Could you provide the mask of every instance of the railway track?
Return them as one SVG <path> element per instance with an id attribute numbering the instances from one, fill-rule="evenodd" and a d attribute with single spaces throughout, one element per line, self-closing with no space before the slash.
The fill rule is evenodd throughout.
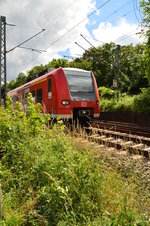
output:
<path id="1" fill-rule="evenodd" d="M 150 127 L 142 126 L 135 124 L 131 123 L 127 123 L 112 121 L 96 120 L 94 120 L 90 122 L 90 125 L 94 127 L 99 128 L 107 129 L 109 130 L 122 132 L 127 133 L 134 135 L 142 136 L 145 137 L 149 137 L 150 139 Z"/>
<path id="2" fill-rule="evenodd" d="M 92 125 L 88 127 L 84 127 L 84 129 L 79 128 L 71 130 L 72 140 L 75 140 L 75 145 L 81 150 L 85 149 L 92 153 L 94 158 L 96 162 L 103 160 L 108 168 L 113 168 L 123 175 L 125 178 L 129 177 L 137 180 L 137 177 L 140 185 L 146 189 L 141 190 L 144 198 L 147 194 L 146 191 L 150 191 L 150 138 L 129 133 L 125 133 L 122 129 L 122 132 L 103 128 L 97 128 L 98 126 L 97 124 L 92 126 Z M 92 152 L 89 151 L 92 150 Z"/>
<path id="3" fill-rule="evenodd" d="M 88 135 L 88 140 L 91 142 L 95 142 L 96 144 L 103 145 L 108 147 L 112 147 L 118 150 L 125 150 L 129 152 L 130 154 L 139 155 L 146 157 L 148 159 L 150 159 L 150 137 L 149 128 L 138 127 L 138 126 L 130 124 L 125 123 L 105 122 L 99 122 L 93 121 L 90 126 L 84 128 Z"/>

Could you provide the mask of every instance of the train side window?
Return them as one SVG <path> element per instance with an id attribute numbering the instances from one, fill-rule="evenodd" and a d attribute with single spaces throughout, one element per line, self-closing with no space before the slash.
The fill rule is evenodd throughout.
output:
<path id="1" fill-rule="evenodd" d="M 49 79 L 48 82 L 48 98 L 52 98 L 52 94 L 51 85 L 51 79 Z"/>
<path id="2" fill-rule="evenodd" d="M 31 92 L 33 99 L 34 104 L 35 103 L 35 90 Z"/>
<path id="3" fill-rule="evenodd" d="M 24 105 L 24 94 L 22 94 L 22 102 Z"/>
<path id="4" fill-rule="evenodd" d="M 42 89 L 38 89 L 37 92 L 37 103 L 42 103 Z"/>
<path id="5" fill-rule="evenodd" d="M 27 105 L 27 99 L 29 92 L 29 88 L 26 88 L 25 91 L 25 102 Z"/>

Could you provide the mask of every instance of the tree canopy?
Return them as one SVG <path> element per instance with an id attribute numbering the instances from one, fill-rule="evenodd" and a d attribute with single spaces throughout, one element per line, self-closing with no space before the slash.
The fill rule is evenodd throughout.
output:
<path id="1" fill-rule="evenodd" d="M 150 84 L 150 1 L 143 0 L 142 2 L 141 0 L 141 5 L 143 12 L 143 31 L 145 32 L 144 36 L 145 34 L 147 38 L 146 49 L 145 47 L 146 65 L 146 74 Z"/>
<path id="2" fill-rule="evenodd" d="M 32 69 L 27 71 L 26 76 L 23 72 L 19 74 L 15 81 L 11 81 L 8 85 L 8 90 L 13 89 L 31 79 L 35 74 L 39 73 L 47 68 L 70 67 L 81 68 L 87 70 L 91 70 L 94 72 L 97 82 L 98 86 L 104 86 L 108 88 L 113 88 L 113 79 L 117 79 L 118 81 L 119 90 L 122 92 L 125 92 L 129 94 L 137 94 L 141 92 L 141 88 L 148 87 L 148 81 L 146 77 L 146 70 L 145 59 L 147 56 L 144 51 L 144 44 L 139 44 L 135 46 L 132 45 L 122 46 L 115 45 L 114 43 L 107 43 L 97 48 L 91 48 L 85 51 L 85 52 L 81 58 L 77 58 L 69 62 L 67 59 L 54 59 L 45 65 L 41 65 L 33 67 Z"/>

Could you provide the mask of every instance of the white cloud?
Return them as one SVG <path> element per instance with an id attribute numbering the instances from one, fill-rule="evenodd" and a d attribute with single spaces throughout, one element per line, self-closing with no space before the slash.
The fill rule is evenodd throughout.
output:
<path id="1" fill-rule="evenodd" d="M 136 33 L 138 33 L 139 29 L 137 29 L 137 25 L 128 23 L 125 18 L 122 19 L 118 21 L 117 24 L 113 25 L 109 22 L 104 22 L 100 23 L 97 29 L 93 30 L 93 34 L 95 37 L 95 38 L 100 40 L 104 42 L 114 42 L 117 44 L 126 45 L 131 43 L 135 44 L 142 40 Z"/>
<path id="2" fill-rule="evenodd" d="M 20 71 L 24 71 L 30 66 L 31 68 L 35 65 L 48 63 L 53 57 L 58 57 L 58 51 L 65 51 L 76 38 L 79 37 L 80 33 L 87 29 L 85 27 L 88 21 L 86 20 L 54 44 L 53 43 L 74 26 L 84 19 L 87 15 L 95 9 L 96 5 L 95 0 L 71 0 L 57 0 L 53 1 L 45 0 L 26 0 L 22 1 L 18 0 L 13 1 L 11 0 L 6 0 L 0 2 L 0 15 L 6 16 L 6 22 L 11 23 L 18 25 L 19 26 L 13 27 L 7 26 L 7 50 L 8 50 L 39 32 L 42 28 L 46 28 L 46 31 L 41 34 L 33 39 L 29 42 L 25 43 L 23 46 L 35 48 L 40 49 L 47 49 L 47 52 L 39 55 L 35 52 L 27 50 L 16 48 L 13 52 L 7 53 L 7 71 L 8 81 L 16 78 Z M 32 60 L 36 57 L 35 61 Z"/>
<path id="3" fill-rule="evenodd" d="M 48 63 L 53 58 L 59 58 L 58 52 L 67 50 L 69 47 L 71 55 L 81 54 L 85 51 L 74 43 L 75 41 L 87 50 L 91 46 L 79 35 L 82 34 L 90 38 L 91 36 L 87 29 L 86 25 L 91 25 L 96 23 L 96 19 L 89 18 L 80 23 L 85 18 L 96 8 L 96 0 L 57 0 L 53 1 L 47 0 L 23 0 L 25 1 L 17 0 L 14 1 L 10 0 L 0 0 L 0 15 L 6 16 L 6 22 L 18 25 L 14 27 L 7 26 L 7 50 L 8 50 L 39 32 L 42 28 L 46 28 L 46 31 L 23 45 L 24 46 L 48 51 L 40 54 L 32 51 L 18 48 L 7 54 L 7 71 L 8 81 L 15 79 L 20 72 L 25 71 L 36 65 Z M 124 35 L 136 29 L 136 25 L 128 23 L 125 19 L 121 19 L 117 24 L 113 25 L 109 22 L 100 23 L 97 29 L 93 30 L 93 34 L 96 39 L 106 42 L 114 41 Z M 123 40 L 119 44 L 129 43 L 129 41 L 135 43 L 139 41 L 136 35 Z M 96 46 L 101 43 L 89 39 L 92 45 Z M 97 15 L 102 12 L 101 11 L 97 11 Z M 74 26 L 76 28 L 71 30 Z M 71 32 L 66 33 L 67 31 Z"/>

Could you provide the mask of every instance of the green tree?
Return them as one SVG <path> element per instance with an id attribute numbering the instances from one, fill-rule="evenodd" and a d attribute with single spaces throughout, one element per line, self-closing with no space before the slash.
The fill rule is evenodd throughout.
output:
<path id="1" fill-rule="evenodd" d="M 83 59 L 91 63 L 91 66 L 97 80 L 98 86 L 104 86 L 108 88 L 112 88 L 113 83 L 113 79 L 118 79 L 118 84 L 120 92 L 126 92 L 130 94 L 137 94 L 141 92 L 141 88 L 147 87 L 148 80 L 145 76 L 145 62 L 144 45 L 140 44 L 135 46 L 131 45 L 123 46 L 118 46 L 113 43 L 108 43 L 96 48 L 91 48 L 83 53 Z"/>
<path id="2" fill-rule="evenodd" d="M 115 45 L 112 43 L 108 44 L 108 43 L 101 46 L 100 46 L 97 48 L 91 48 L 84 53 L 83 55 L 83 59 L 91 62 L 92 64 L 92 69 L 95 75 L 97 82 L 98 86 L 103 86 L 110 87 L 112 86 L 113 76 L 112 64 L 113 64 L 112 50 Z"/>
<path id="3" fill-rule="evenodd" d="M 46 69 L 46 66 L 44 66 L 41 64 L 40 66 L 36 66 L 32 68 L 32 69 L 27 71 L 27 80 L 28 82 L 31 78 L 45 69 Z"/>
<path id="4" fill-rule="evenodd" d="M 26 75 L 22 72 L 20 73 L 19 73 L 18 77 L 16 79 L 16 87 L 20 86 L 20 85 L 24 84 L 24 83 L 26 79 Z"/>
<path id="5" fill-rule="evenodd" d="M 143 0 L 142 2 L 141 0 L 141 5 L 143 12 L 143 27 L 146 33 L 147 41 L 145 50 L 146 60 L 146 74 L 149 81 L 149 85 L 150 83 L 150 65 L 149 67 L 150 63 L 150 1 Z"/>
<path id="6" fill-rule="evenodd" d="M 5 87 L 7 87 L 7 91 L 9 91 L 16 88 L 16 81 L 15 80 L 11 80 L 8 84 L 7 82 L 7 86 Z"/>
<path id="7" fill-rule="evenodd" d="M 86 70 L 92 70 L 92 62 L 90 61 L 85 60 L 81 58 L 77 58 L 73 61 L 69 62 L 69 67 L 78 68 Z"/>
<path id="8" fill-rule="evenodd" d="M 147 87 L 148 82 L 146 77 L 145 76 L 145 62 L 144 45 L 140 44 L 139 44 L 135 46 L 131 45 L 125 46 L 121 46 L 120 58 L 119 62 L 120 74 L 120 88 L 121 92 L 126 92 L 130 94 L 137 94 L 141 92 L 141 88 Z"/>
<path id="9" fill-rule="evenodd" d="M 54 59 L 47 64 L 47 67 L 52 68 L 66 67 L 68 66 L 68 60 L 67 59 L 63 59 L 59 58 L 61 59 Z"/>

